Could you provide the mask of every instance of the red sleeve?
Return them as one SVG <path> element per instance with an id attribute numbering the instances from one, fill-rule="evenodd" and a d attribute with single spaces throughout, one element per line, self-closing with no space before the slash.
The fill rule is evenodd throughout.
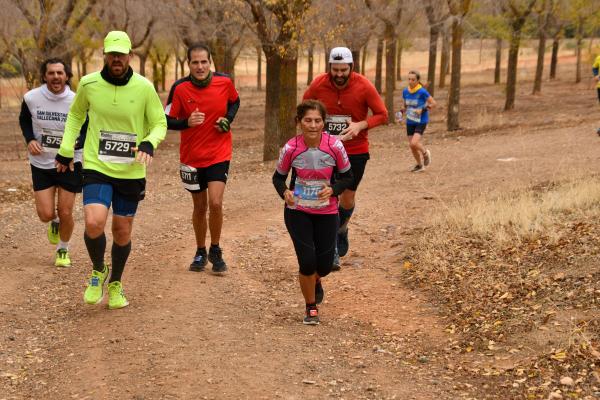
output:
<path id="1" fill-rule="evenodd" d="M 169 117 L 180 119 L 186 118 L 186 116 L 182 116 L 181 114 L 183 110 L 182 107 L 181 101 L 178 89 L 180 87 L 176 87 L 173 96 L 168 113 Z"/>
<path id="2" fill-rule="evenodd" d="M 368 129 L 370 129 L 383 124 L 386 124 L 388 119 L 388 111 L 385 106 L 383 101 L 373 85 L 369 84 L 364 86 L 365 88 L 368 107 L 371 109 L 373 115 L 369 116 L 367 119 Z"/>
<path id="3" fill-rule="evenodd" d="M 310 99 L 315 99 L 317 98 L 315 93 L 314 92 L 314 86 L 312 83 L 307 89 L 304 94 L 302 100 L 302 101 Z"/>

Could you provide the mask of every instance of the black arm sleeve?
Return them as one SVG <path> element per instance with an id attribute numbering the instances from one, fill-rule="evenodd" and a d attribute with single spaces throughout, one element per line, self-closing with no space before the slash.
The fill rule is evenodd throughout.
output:
<path id="1" fill-rule="evenodd" d="M 284 199 L 284 192 L 288 189 L 286 185 L 286 183 L 287 175 L 283 175 L 275 171 L 273 176 L 272 179 L 273 184 L 277 192 L 282 199 Z"/>
<path id="2" fill-rule="evenodd" d="M 173 130 L 183 130 L 189 128 L 187 119 L 180 120 L 175 118 L 168 115 L 166 115 L 168 129 Z"/>
<path id="3" fill-rule="evenodd" d="M 333 195 L 336 196 L 340 195 L 344 190 L 352 184 L 353 180 L 353 174 L 351 168 L 349 170 L 343 173 L 339 173 L 338 178 L 332 186 L 333 191 Z"/>
<path id="4" fill-rule="evenodd" d="M 19 123 L 24 137 L 27 143 L 33 140 L 35 140 L 35 136 L 33 131 L 32 116 L 28 107 L 24 99 L 22 102 L 20 115 L 19 116 Z"/>
<path id="5" fill-rule="evenodd" d="M 227 111 L 226 115 L 224 116 L 229 120 L 230 124 L 234 119 L 238 111 L 240 104 L 240 99 L 238 95 L 238 98 L 233 102 L 228 102 Z"/>
<path id="6" fill-rule="evenodd" d="M 86 116 L 86 119 L 80 130 L 80 134 L 76 140 L 75 145 L 75 150 L 82 149 L 84 146 L 85 141 L 87 133 L 87 129 L 89 124 L 89 116 Z"/>

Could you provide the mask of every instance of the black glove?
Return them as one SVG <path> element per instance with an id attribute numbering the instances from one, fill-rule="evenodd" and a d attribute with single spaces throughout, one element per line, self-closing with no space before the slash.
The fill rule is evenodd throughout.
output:
<path id="1" fill-rule="evenodd" d="M 57 153 L 56 157 L 55 155 L 55 160 L 59 163 L 68 168 L 70 164 L 73 160 L 73 158 L 65 157 Z"/>
<path id="2" fill-rule="evenodd" d="M 224 118 L 218 122 L 218 125 L 220 129 L 223 133 L 226 133 L 230 131 L 230 122 L 228 119 Z"/>
<path id="3" fill-rule="evenodd" d="M 148 141 L 142 141 L 138 146 L 138 151 L 141 151 L 153 157 L 153 152 L 154 148 L 152 144 Z"/>

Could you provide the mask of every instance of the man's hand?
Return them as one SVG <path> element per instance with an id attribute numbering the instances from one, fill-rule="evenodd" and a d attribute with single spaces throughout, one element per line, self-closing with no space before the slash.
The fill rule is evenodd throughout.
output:
<path id="1" fill-rule="evenodd" d="M 68 166 L 59 162 L 56 159 L 54 163 L 58 173 L 62 173 L 68 171 L 66 170 L 74 171 L 74 160 L 71 160 Z"/>
<path id="2" fill-rule="evenodd" d="M 284 193 L 284 197 L 285 203 L 289 206 L 294 206 L 295 204 L 294 199 L 294 195 L 292 191 L 288 189 L 286 189 L 286 190 Z"/>
<path id="3" fill-rule="evenodd" d="M 39 142 L 36 140 L 31 140 L 27 145 L 28 152 L 32 155 L 38 155 L 42 153 L 43 149 Z"/>
<path id="4" fill-rule="evenodd" d="M 598 82 L 599 80 L 600 82 L 600 75 L 595 75 L 594 78 L 594 80 Z"/>
<path id="5" fill-rule="evenodd" d="M 221 118 L 218 118 L 214 126 L 216 129 L 223 133 L 229 132 L 230 130 L 230 123 L 228 119 L 224 117 L 219 117 Z"/>
<path id="6" fill-rule="evenodd" d="M 143 151 L 139 150 L 138 151 L 138 147 L 134 147 L 133 149 L 136 153 L 135 161 L 139 163 L 145 164 L 145 166 L 149 166 L 152 161 L 153 157 L 153 156 Z"/>
<path id="7" fill-rule="evenodd" d="M 191 114 L 189 118 L 188 119 L 188 126 L 190 127 L 194 127 L 199 125 L 203 123 L 205 119 L 205 114 L 201 112 L 196 108 Z"/>
<path id="8" fill-rule="evenodd" d="M 353 139 L 355 137 L 363 130 L 368 128 L 368 125 L 366 121 L 354 122 L 348 120 L 348 127 L 340 132 L 340 140 L 344 141 Z"/>

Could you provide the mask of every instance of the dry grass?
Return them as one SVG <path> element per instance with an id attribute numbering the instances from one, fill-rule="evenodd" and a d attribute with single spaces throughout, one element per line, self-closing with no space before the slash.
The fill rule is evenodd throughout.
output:
<path id="1" fill-rule="evenodd" d="M 564 214 L 570 214 L 571 218 L 588 217 L 597 217 L 600 213 L 600 178 L 593 177 L 567 182 L 549 187 L 533 188 L 520 193 L 501 194 L 494 196 L 484 196 L 459 202 L 447 208 L 444 213 L 435 217 L 434 223 L 443 238 L 448 236 L 444 233 L 455 232 L 491 240 L 501 246 L 513 241 L 534 240 L 542 236 L 549 238 L 554 242 L 558 239 L 555 230 L 551 228 L 565 219 Z"/>
<path id="2" fill-rule="evenodd" d="M 474 352 L 480 357 L 511 358 L 513 366 L 507 369 L 492 366 L 482 369 L 486 380 L 490 375 L 498 377 L 494 385 L 507 388 L 506 398 L 524 398 L 547 399 L 550 393 L 561 389 L 559 382 L 562 376 L 579 377 L 575 386 L 568 389 L 562 387 L 567 398 L 596 398 L 600 395 L 599 380 L 590 370 L 600 358 L 600 263 L 600 222 L 600 177 L 588 177 L 557 183 L 546 183 L 524 191 L 493 195 L 483 195 L 447 206 L 432 222 L 433 226 L 418 241 L 412 250 L 413 258 L 404 264 L 407 271 L 406 283 L 416 285 L 431 295 L 448 325 L 446 330 L 455 340 L 454 351 L 464 354 Z M 476 370 L 471 378 L 481 378 L 482 370 Z"/>

